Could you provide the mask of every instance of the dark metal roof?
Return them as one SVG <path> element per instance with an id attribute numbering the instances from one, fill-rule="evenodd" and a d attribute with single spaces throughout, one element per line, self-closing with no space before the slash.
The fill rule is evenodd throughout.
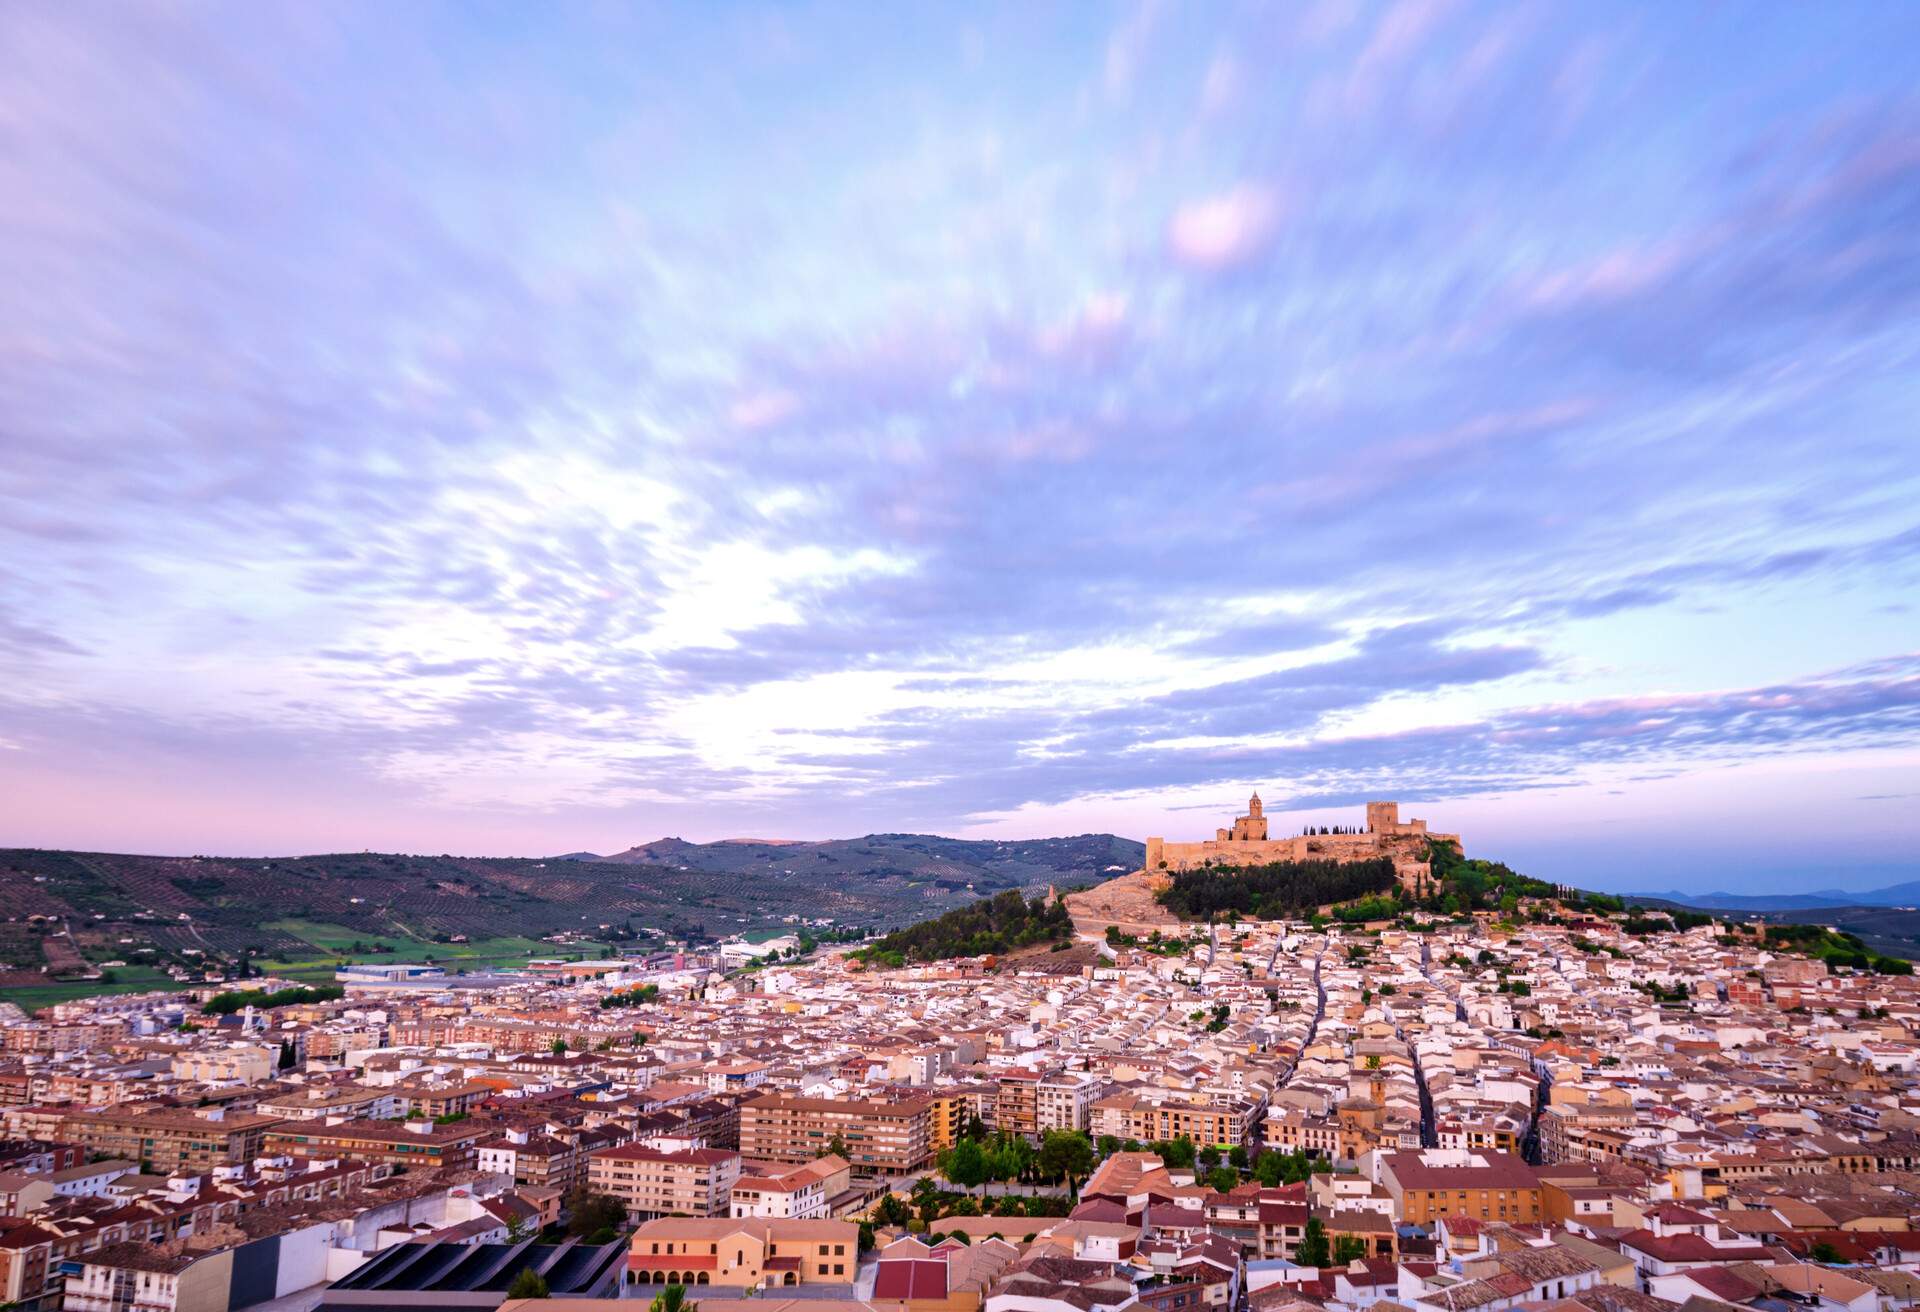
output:
<path id="1" fill-rule="evenodd" d="M 327 1293 L 392 1294 L 395 1302 L 421 1306 L 432 1305 L 434 1295 L 504 1295 L 516 1277 L 527 1268 L 540 1273 L 553 1297 L 596 1293 L 625 1255 L 626 1244 L 588 1245 L 574 1239 L 557 1245 L 528 1242 L 469 1244 L 436 1241 L 397 1244 L 331 1286 Z M 340 1299 L 338 1305 L 364 1306 L 365 1298 Z M 327 1306 L 330 1298 L 323 1295 L 322 1306 Z"/>

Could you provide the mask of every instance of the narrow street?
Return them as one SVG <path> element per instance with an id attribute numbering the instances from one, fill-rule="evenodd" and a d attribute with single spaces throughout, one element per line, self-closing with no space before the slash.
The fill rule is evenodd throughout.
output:
<path id="1" fill-rule="evenodd" d="M 1421 1091 L 1421 1146 L 1431 1150 L 1440 1147 L 1440 1133 L 1434 1124 L 1434 1096 L 1427 1086 L 1427 1067 L 1422 1061 L 1418 1050 L 1413 1055 L 1413 1079 Z M 1434 980 L 1432 946 L 1424 933 L 1421 937 L 1421 972 L 1429 984 L 1440 987 Z"/>
<path id="2" fill-rule="evenodd" d="M 1326 991 L 1321 974 L 1321 965 L 1326 951 L 1324 941 L 1320 950 L 1314 960 L 1312 977 L 1316 992 L 1316 1007 L 1303 1048 L 1312 1044 L 1317 1034 L 1318 1026 L 1324 1016 L 1326 1004 Z"/>

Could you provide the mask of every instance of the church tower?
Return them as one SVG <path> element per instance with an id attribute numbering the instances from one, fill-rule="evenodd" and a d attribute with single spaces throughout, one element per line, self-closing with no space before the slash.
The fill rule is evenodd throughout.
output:
<path id="1" fill-rule="evenodd" d="M 1268 825 L 1264 814 L 1261 800 L 1256 792 L 1250 798 L 1248 814 L 1238 818 L 1235 823 L 1231 836 L 1234 841 L 1266 841 L 1268 837 Z"/>

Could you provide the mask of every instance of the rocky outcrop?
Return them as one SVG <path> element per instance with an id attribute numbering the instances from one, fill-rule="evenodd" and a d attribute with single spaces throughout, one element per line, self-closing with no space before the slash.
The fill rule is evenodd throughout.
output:
<path id="1" fill-rule="evenodd" d="M 1170 882 L 1165 874 L 1142 869 L 1118 877 L 1086 890 L 1067 894 L 1064 899 L 1078 935 L 1103 938 L 1109 926 L 1117 928 L 1123 933 L 1145 936 L 1158 929 L 1164 933 L 1179 930 L 1181 921 L 1157 902 L 1156 894 Z"/>

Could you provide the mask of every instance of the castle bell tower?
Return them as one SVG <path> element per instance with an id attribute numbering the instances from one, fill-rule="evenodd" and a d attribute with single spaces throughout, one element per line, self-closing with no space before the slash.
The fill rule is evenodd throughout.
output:
<path id="1" fill-rule="evenodd" d="M 1268 837 L 1268 828 L 1261 800 L 1256 792 L 1250 798 L 1248 814 L 1237 819 L 1230 835 L 1234 841 L 1265 841 Z"/>

